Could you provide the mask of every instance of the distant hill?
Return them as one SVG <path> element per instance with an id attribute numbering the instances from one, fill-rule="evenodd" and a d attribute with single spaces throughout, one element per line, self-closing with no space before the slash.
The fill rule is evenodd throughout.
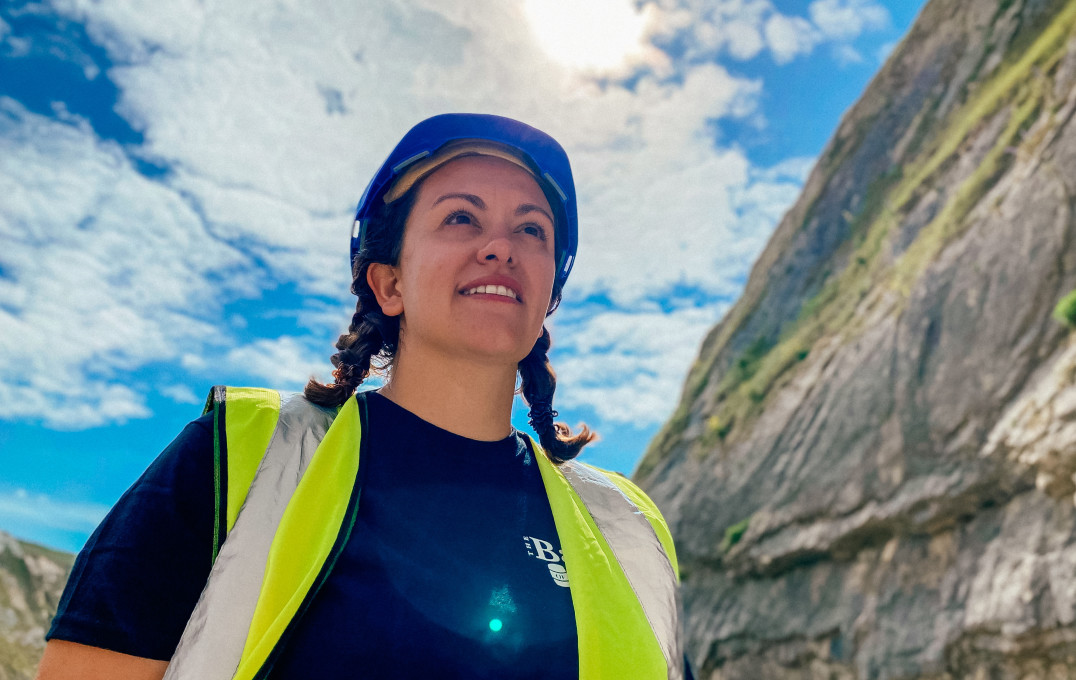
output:
<path id="1" fill-rule="evenodd" d="M 0 531 L 0 680 L 29 680 L 33 677 L 44 646 L 44 635 L 51 622 L 75 555 L 24 542 Z"/>
<path id="2" fill-rule="evenodd" d="M 663 510 L 678 541 L 689 651 L 699 676 L 715 680 L 924 680 L 1076 678 L 1076 211 L 1076 0 L 931 0 L 838 129 L 757 263 L 741 298 L 704 342 L 675 414 L 652 443 L 635 476 Z"/>

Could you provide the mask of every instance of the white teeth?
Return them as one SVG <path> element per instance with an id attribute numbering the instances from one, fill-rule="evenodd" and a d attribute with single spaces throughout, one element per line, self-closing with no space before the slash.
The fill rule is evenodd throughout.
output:
<path id="1" fill-rule="evenodd" d="M 481 285 L 463 292 L 464 295 L 483 294 L 494 294 L 518 300 L 518 295 L 511 289 L 504 286 L 496 285 Z"/>

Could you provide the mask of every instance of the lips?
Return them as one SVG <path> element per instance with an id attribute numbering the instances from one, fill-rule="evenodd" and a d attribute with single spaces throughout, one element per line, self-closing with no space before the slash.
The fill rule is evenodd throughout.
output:
<path id="1" fill-rule="evenodd" d="M 467 296 L 480 294 L 500 296 L 518 302 L 522 302 L 522 297 L 519 292 L 521 288 L 520 284 L 512 278 L 504 276 L 485 277 L 468 283 L 459 290 L 460 294 Z"/>

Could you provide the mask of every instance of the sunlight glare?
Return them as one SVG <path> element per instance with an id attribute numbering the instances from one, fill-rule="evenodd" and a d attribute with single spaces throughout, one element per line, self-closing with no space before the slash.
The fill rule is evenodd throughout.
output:
<path id="1" fill-rule="evenodd" d="M 532 29 L 543 49 L 554 59 L 567 66 L 582 70 L 610 71 L 618 69 L 644 52 L 643 37 L 650 17 L 647 11 L 636 11 L 629 0 L 524 0 L 524 11 Z"/>

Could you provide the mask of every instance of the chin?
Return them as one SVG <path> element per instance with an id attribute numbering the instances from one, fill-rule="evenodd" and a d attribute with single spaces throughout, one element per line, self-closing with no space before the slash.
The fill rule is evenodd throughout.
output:
<path id="1" fill-rule="evenodd" d="M 526 357 L 533 347 L 533 343 L 525 344 L 519 341 L 512 342 L 508 341 L 502 342 L 492 341 L 488 336 L 484 338 L 476 338 L 470 342 L 465 343 L 470 353 L 481 356 L 491 364 L 500 363 L 516 365 Z"/>
<path id="2" fill-rule="evenodd" d="M 502 363 L 516 365 L 528 355 L 531 349 L 531 345 L 523 349 L 519 347 L 505 348 L 495 348 L 486 346 L 475 348 L 477 352 L 488 358 L 491 363 Z"/>
<path id="3" fill-rule="evenodd" d="M 540 333 L 540 329 L 534 331 L 533 335 L 529 333 L 521 334 L 517 328 L 506 328 L 502 325 L 494 324 L 484 324 L 481 326 L 468 329 L 461 343 L 472 351 L 489 356 L 490 360 L 516 364 L 527 356 L 533 347 Z"/>

